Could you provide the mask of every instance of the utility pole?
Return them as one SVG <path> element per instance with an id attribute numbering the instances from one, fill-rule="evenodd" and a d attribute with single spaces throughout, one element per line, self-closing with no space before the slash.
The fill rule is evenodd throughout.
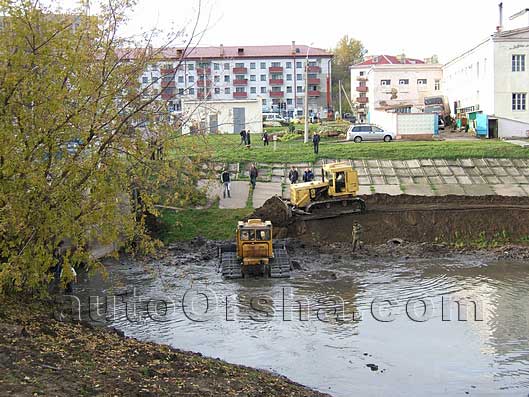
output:
<path id="1" fill-rule="evenodd" d="M 342 89 L 341 80 L 339 80 L 339 117 L 341 120 L 342 116 L 342 99 L 341 95 L 342 93 Z"/>
<path id="2" fill-rule="evenodd" d="M 304 143 L 308 143 L 309 139 L 309 130 L 308 109 L 308 50 L 307 52 L 307 56 L 305 64 L 305 73 L 304 80 L 305 78 L 304 91 Z"/>

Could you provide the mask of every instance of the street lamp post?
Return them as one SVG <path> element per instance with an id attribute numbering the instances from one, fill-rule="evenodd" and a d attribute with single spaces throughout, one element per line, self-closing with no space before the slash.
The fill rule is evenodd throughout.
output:
<path id="1" fill-rule="evenodd" d="M 306 57 L 305 68 L 305 75 L 304 77 L 305 81 L 304 88 L 305 92 L 304 99 L 304 143 L 308 143 L 309 139 L 309 133 L 308 110 L 308 65 L 309 53 L 312 43 L 308 46 Z"/>

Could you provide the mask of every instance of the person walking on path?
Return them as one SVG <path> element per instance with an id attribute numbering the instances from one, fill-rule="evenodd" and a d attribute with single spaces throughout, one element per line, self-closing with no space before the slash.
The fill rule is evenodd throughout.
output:
<path id="1" fill-rule="evenodd" d="M 258 177 L 258 171 L 255 164 L 252 164 L 250 171 L 250 183 L 252 187 L 253 190 L 255 190 L 257 177 Z"/>
<path id="2" fill-rule="evenodd" d="M 314 151 L 315 154 L 318 154 L 319 152 L 319 145 L 321 137 L 320 136 L 319 132 L 315 132 L 317 133 L 314 133 L 312 141 L 313 141 Z"/>
<path id="3" fill-rule="evenodd" d="M 296 184 L 299 178 L 299 173 L 295 166 L 292 166 L 288 176 L 289 179 L 291 184 Z"/>
<path id="4" fill-rule="evenodd" d="M 263 142 L 264 146 L 268 146 L 269 144 L 269 136 L 267 132 L 265 131 L 263 134 Z"/>
<path id="5" fill-rule="evenodd" d="M 230 175 L 228 170 L 223 170 L 220 177 L 221 181 L 223 185 L 223 198 L 227 198 L 225 197 L 231 198 L 231 188 L 230 184 L 231 180 L 230 179 Z"/>
<path id="6" fill-rule="evenodd" d="M 241 130 L 240 135 L 241 138 L 240 145 L 244 144 L 245 146 L 246 144 L 246 132 L 243 128 L 243 130 Z"/>

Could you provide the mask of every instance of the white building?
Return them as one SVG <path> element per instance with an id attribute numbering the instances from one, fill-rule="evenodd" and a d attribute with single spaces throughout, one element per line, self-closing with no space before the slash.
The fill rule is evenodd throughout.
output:
<path id="1" fill-rule="evenodd" d="M 529 27 L 507 30 L 503 30 L 501 22 L 498 31 L 466 52 L 460 55 L 443 66 L 443 84 L 444 92 L 453 108 L 452 112 L 467 117 L 473 129 L 481 136 L 506 138 L 511 137 L 527 137 L 529 129 L 529 111 L 527 103 L 527 98 L 529 91 L 529 67 L 527 63 L 529 55 Z M 527 18 L 528 13 L 526 9 L 518 16 Z"/>
<path id="2" fill-rule="evenodd" d="M 201 101 L 203 100 L 184 100 L 182 103 L 182 117 L 185 122 L 183 125 L 183 134 L 195 133 L 199 132 L 204 133 L 234 133 L 239 134 L 241 130 L 249 130 L 259 136 L 263 133 L 262 112 L 262 103 L 260 98 L 255 99 L 239 100 L 230 99 Z"/>
<path id="3" fill-rule="evenodd" d="M 293 41 L 291 45 L 230 47 L 221 45 L 216 47 L 198 47 L 186 49 L 165 49 L 159 62 L 150 66 L 140 78 L 144 88 L 154 82 L 152 87 L 162 92 L 162 99 L 167 100 L 171 111 L 179 113 L 182 109 L 182 100 L 206 100 L 262 99 L 263 112 L 281 112 L 284 116 L 302 115 L 306 83 L 308 88 L 309 112 L 325 114 L 326 109 L 330 106 L 330 90 L 332 54 L 324 50 L 303 45 L 297 45 Z M 305 66 L 308 62 L 307 80 L 305 78 Z"/>
<path id="4" fill-rule="evenodd" d="M 424 98 L 441 94 L 442 65 L 436 63 L 435 59 L 425 61 L 407 58 L 403 55 L 398 56 L 380 55 L 367 57 L 365 61 L 359 64 L 351 66 L 351 96 L 360 120 L 370 120 L 371 114 L 376 110 L 392 110 L 407 113 L 420 111 L 424 110 Z"/>

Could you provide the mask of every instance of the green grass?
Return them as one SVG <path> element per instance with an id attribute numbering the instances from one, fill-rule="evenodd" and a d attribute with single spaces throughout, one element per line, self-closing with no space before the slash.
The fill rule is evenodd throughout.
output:
<path id="1" fill-rule="evenodd" d="M 211 208 L 209 209 L 188 209 L 181 211 L 163 210 L 161 213 L 161 219 L 164 224 L 164 228 L 161 238 L 163 242 L 167 244 L 176 241 L 189 240 L 198 236 L 202 236 L 208 239 L 219 240 L 233 239 L 237 222 L 253 212 L 251 208 L 237 209 L 227 209 Z"/>
<path id="2" fill-rule="evenodd" d="M 286 142 L 276 142 L 277 150 L 273 150 L 274 142 L 267 147 L 263 147 L 259 134 L 252 134 L 252 148 L 248 149 L 239 145 L 240 137 L 232 134 L 226 135 L 194 136 L 182 137 L 181 141 L 188 154 L 196 153 L 207 154 L 212 160 L 230 162 L 249 162 L 253 161 L 264 163 L 313 162 L 320 158 L 341 159 L 386 159 L 390 160 L 423 159 L 490 158 L 529 158 L 529 150 L 515 145 L 496 140 L 442 141 L 412 142 L 371 143 L 339 143 L 336 139 L 326 138 L 321 140 L 319 156 L 313 153 L 312 143 L 304 144 L 300 135 L 299 139 L 290 140 Z"/>

